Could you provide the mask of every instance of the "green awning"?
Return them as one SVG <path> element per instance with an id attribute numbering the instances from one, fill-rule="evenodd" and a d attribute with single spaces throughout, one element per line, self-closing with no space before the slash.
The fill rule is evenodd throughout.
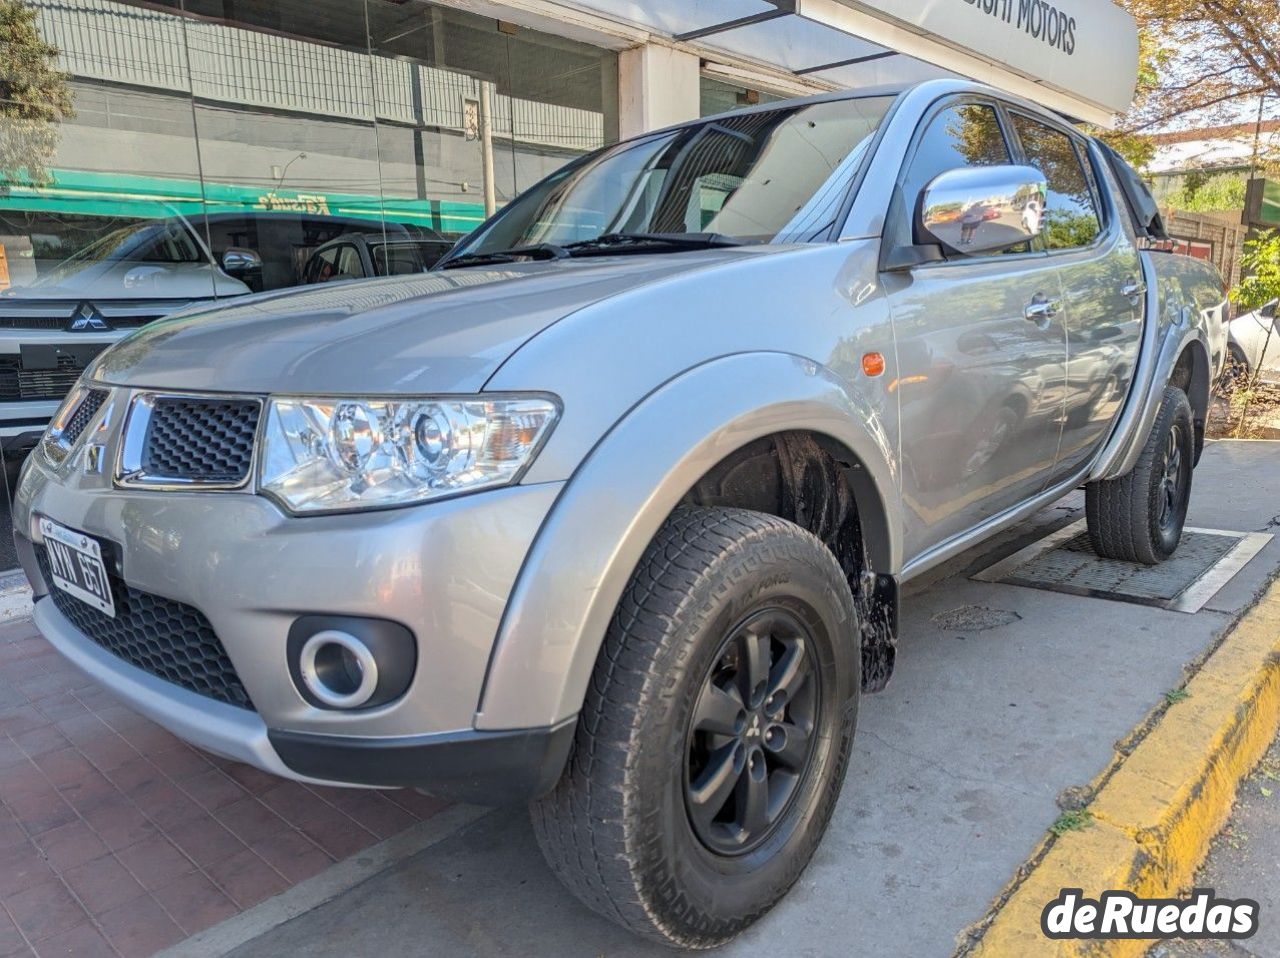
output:
<path id="1" fill-rule="evenodd" d="M 151 219 L 182 215 L 191 218 L 206 213 L 251 213 L 261 211 L 299 212 L 314 215 L 356 218 L 379 222 L 385 220 L 416 225 L 451 234 L 467 234 L 484 220 L 483 205 L 445 201 L 389 198 L 367 195 L 310 191 L 270 190 L 211 182 L 203 184 L 195 180 L 52 169 L 50 184 L 38 187 L 18 182 L 0 189 L 0 210 Z"/>

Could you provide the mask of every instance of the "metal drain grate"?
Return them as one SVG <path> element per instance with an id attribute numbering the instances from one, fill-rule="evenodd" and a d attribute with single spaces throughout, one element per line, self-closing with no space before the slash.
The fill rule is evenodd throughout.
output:
<path id="1" fill-rule="evenodd" d="M 1178 549 L 1171 558 L 1157 567 L 1100 558 L 1092 550 L 1084 518 L 1063 528 L 973 576 L 974 580 L 1024 586 L 1071 594 L 1142 604 L 1189 613 L 1197 612 L 1273 537 L 1268 534 L 1187 528 Z"/>

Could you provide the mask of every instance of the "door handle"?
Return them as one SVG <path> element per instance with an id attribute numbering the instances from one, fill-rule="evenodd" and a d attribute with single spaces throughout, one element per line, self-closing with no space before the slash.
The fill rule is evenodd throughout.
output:
<path id="1" fill-rule="evenodd" d="M 1051 300 L 1038 294 L 1024 310 L 1024 316 L 1028 321 L 1036 323 L 1046 323 L 1057 315 L 1061 309 L 1061 301 Z"/>
<path id="2" fill-rule="evenodd" d="M 1122 296 L 1133 301 L 1144 294 L 1146 291 L 1146 284 L 1137 280 L 1130 280 L 1120 290 Z"/>

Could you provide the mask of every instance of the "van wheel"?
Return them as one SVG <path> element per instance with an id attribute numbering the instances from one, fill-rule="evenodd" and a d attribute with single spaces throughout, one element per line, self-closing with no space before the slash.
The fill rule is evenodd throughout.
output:
<path id="1" fill-rule="evenodd" d="M 1190 497 L 1195 453 L 1195 435 L 1190 404 L 1182 389 L 1170 386 L 1166 390 L 1153 427 L 1137 463 L 1129 473 L 1116 479 L 1089 483 L 1086 492 L 1086 515 L 1092 546 L 1100 557 L 1153 565 L 1170 557 L 1180 542 Z"/>
<path id="2" fill-rule="evenodd" d="M 834 557 L 818 539 L 794 524 L 770 515 L 735 509 L 690 508 L 677 511 L 658 533 L 635 572 L 608 630 L 586 698 L 565 773 L 553 792 L 532 806 L 531 816 L 540 848 L 559 879 L 591 909 L 650 939 L 690 948 L 712 948 L 730 939 L 767 912 L 793 885 L 811 858 L 827 826 L 842 784 L 852 744 L 860 684 L 859 628 L 851 591 Z"/>

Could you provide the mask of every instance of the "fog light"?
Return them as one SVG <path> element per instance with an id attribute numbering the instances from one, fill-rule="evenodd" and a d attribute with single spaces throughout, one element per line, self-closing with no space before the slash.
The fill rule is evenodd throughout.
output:
<path id="1" fill-rule="evenodd" d="M 378 668 L 373 653 L 362 641 L 349 633 L 336 630 L 325 630 L 312 635 L 302 647 L 298 662 L 302 680 L 308 690 L 316 699 L 333 708 L 354 709 L 366 704 L 372 697 L 378 684 Z"/>

